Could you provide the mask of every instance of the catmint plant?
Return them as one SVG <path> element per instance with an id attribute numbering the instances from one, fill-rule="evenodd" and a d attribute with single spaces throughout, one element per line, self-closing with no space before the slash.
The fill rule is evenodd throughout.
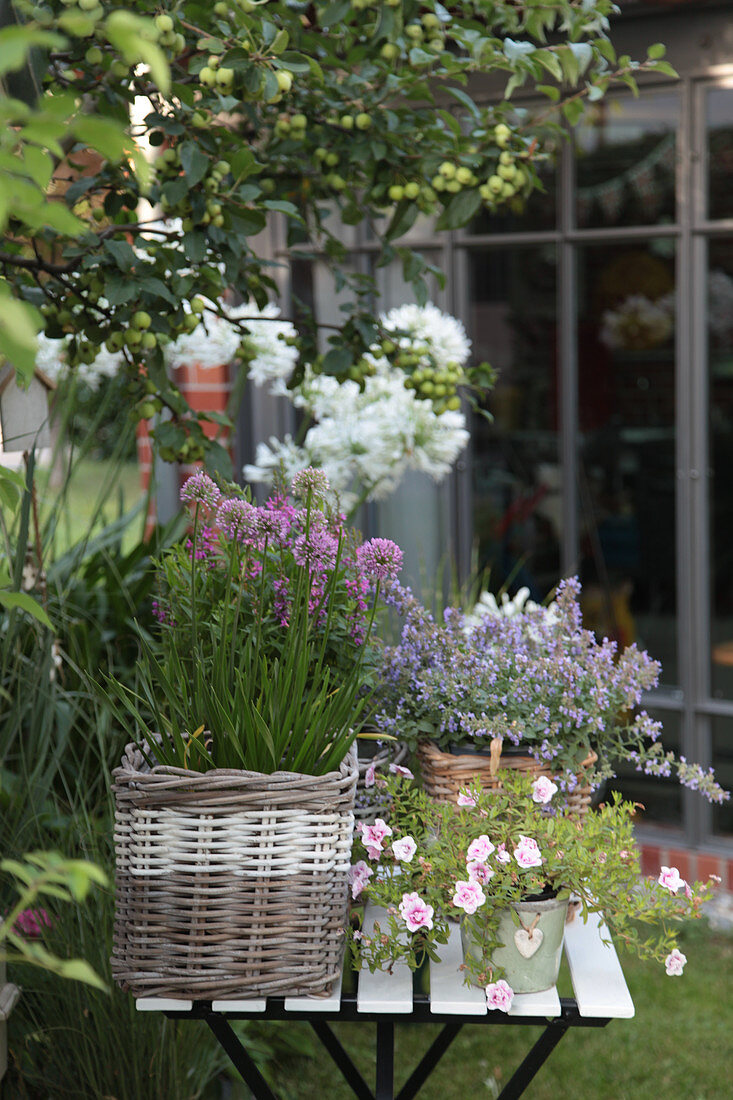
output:
<path id="1" fill-rule="evenodd" d="M 594 784 L 614 774 L 614 764 L 626 760 L 648 775 L 676 776 L 681 783 L 717 803 L 730 798 L 711 773 L 665 750 L 660 740 L 661 726 L 640 708 L 644 693 L 657 685 L 661 665 L 632 644 L 621 651 L 614 640 L 599 639 L 582 625 L 579 580 L 572 578 L 562 581 L 549 608 L 526 602 L 484 605 L 482 613 L 465 616 L 456 608 L 447 608 L 440 623 L 407 589 L 393 582 L 384 595 L 403 623 L 398 645 L 384 647 L 378 684 L 376 720 L 380 729 L 403 740 L 414 749 L 423 737 L 443 748 L 460 745 L 489 749 L 493 739 L 549 764 L 561 789 L 569 793 L 577 783 L 577 772 L 592 751 L 600 758 L 592 771 L 586 770 L 586 779 Z"/>

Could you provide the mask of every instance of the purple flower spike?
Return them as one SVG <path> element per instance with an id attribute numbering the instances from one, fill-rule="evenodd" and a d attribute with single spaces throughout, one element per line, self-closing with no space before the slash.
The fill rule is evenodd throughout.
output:
<path id="1" fill-rule="evenodd" d="M 201 470 L 187 479 L 180 492 L 181 500 L 185 503 L 200 504 L 212 510 L 216 508 L 221 499 L 221 492 L 210 477 Z"/>
<path id="2" fill-rule="evenodd" d="M 365 574 L 372 579 L 380 581 L 390 581 L 396 579 L 403 562 L 403 552 L 392 540 L 375 538 L 364 543 L 357 551 L 358 563 Z"/>

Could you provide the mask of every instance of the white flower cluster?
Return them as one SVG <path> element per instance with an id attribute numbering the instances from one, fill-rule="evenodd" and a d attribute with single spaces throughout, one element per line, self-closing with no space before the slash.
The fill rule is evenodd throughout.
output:
<path id="1" fill-rule="evenodd" d="M 249 374 L 257 384 L 290 377 L 298 355 L 297 349 L 286 344 L 285 340 L 297 336 L 296 331 L 290 322 L 278 321 L 280 310 L 270 302 L 261 311 L 253 301 L 237 307 L 221 307 L 225 317 L 212 309 L 204 310 L 200 324 L 190 333 L 184 334 L 164 349 L 169 366 L 178 367 L 195 362 L 202 368 L 213 368 L 230 362 L 243 344 L 251 360 L 249 366 Z M 238 326 L 232 322 L 241 321 L 248 330 L 248 335 L 243 336 Z"/>
<path id="2" fill-rule="evenodd" d="M 254 464 L 244 467 L 244 476 L 250 481 L 271 484 L 280 469 L 287 478 L 310 465 L 323 468 L 348 513 L 364 500 L 380 500 L 395 490 L 408 470 L 424 471 L 437 481 L 445 476 L 470 439 L 462 412 L 448 410 L 438 415 L 431 401 L 421 399 L 404 385 L 405 374 L 391 365 L 375 347 L 370 356 L 375 372 L 366 378 L 363 390 L 353 380 L 340 383 L 334 378 L 306 369 L 303 381 L 292 391 L 285 391 L 279 377 L 271 390 L 288 395 L 297 408 L 302 408 L 315 422 L 299 445 L 289 435 L 282 441 L 275 438 L 258 446 Z M 431 306 L 404 306 L 379 319 L 385 328 L 412 332 L 412 338 L 401 337 L 400 346 L 412 347 L 412 339 L 429 350 L 436 362 L 458 362 L 462 367 L 470 353 L 470 345 L 460 324 Z"/>
<path id="3" fill-rule="evenodd" d="M 674 304 L 673 297 L 669 296 L 653 301 L 642 295 L 631 295 L 614 310 L 608 310 L 603 313 L 600 339 L 607 347 L 614 349 L 639 350 L 653 348 L 665 342 L 674 332 Z"/>
<path id="4" fill-rule="evenodd" d="M 50 339 L 41 332 L 38 336 L 38 345 L 36 357 L 36 367 L 54 381 L 58 381 L 70 371 L 66 356 L 68 337 L 57 339 Z M 111 353 L 101 346 L 95 359 L 89 364 L 80 363 L 75 370 L 76 377 L 90 384 L 95 384 L 102 378 L 116 375 L 123 360 L 121 353 Z"/>
<path id="5" fill-rule="evenodd" d="M 452 363 L 463 365 L 467 362 L 471 351 L 471 345 L 463 326 L 458 320 L 444 313 L 430 302 L 424 306 L 409 304 L 393 309 L 381 317 L 380 321 L 384 328 L 391 332 L 402 332 L 410 334 L 399 339 L 399 347 L 410 349 L 420 345 L 425 345 L 434 358 L 439 369 L 444 369 Z"/>
<path id="6" fill-rule="evenodd" d="M 482 592 L 473 610 L 464 617 L 464 628 L 469 631 L 478 625 L 487 616 L 511 618 L 521 615 L 527 611 L 543 611 L 546 623 L 551 624 L 560 620 L 560 613 L 556 603 L 551 603 L 546 606 L 540 605 L 529 599 L 529 591 L 528 587 L 522 587 L 512 599 L 506 592 L 501 593 L 501 602 L 498 602 L 494 594 L 487 591 Z"/>

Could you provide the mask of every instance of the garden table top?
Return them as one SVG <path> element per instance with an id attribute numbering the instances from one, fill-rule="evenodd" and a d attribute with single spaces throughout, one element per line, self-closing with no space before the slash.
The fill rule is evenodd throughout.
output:
<path id="1" fill-rule="evenodd" d="M 599 915 L 591 914 L 585 924 L 577 917 L 566 925 L 564 943 L 574 994 L 571 998 L 560 997 L 555 987 L 540 993 L 516 995 L 508 1013 L 488 1010 L 483 990 L 463 985 L 461 938 L 456 924 L 438 963 L 429 962 L 429 990 L 423 993 L 406 964 L 396 964 L 391 973 L 361 971 L 354 991 L 338 982 L 329 997 L 271 997 L 266 1000 L 225 1000 L 208 1002 L 162 998 L 138 998 L 139 1011 L 160 1011 L 173 1018 L 204 1019 L 258 1100 L 278 1100 L 228 1023 L 229 1019 L 307 1020 L 359 1100 L 394 1100 L 394 1023 L 443 1023 L 443 1029 L 395 1099 L 412 1100 L 465 1023 L 542 1026 L 544 1030 L 499 1096 L 503 1100 L 516 1100 L 522 1093 L 570 1027 L 603 1027 L 614 1018 L 631 1018 L 635 1011 L 616 952 Z M 369 1021 L 377 1023 L 376 1064 L 376 1091 L 371 1091 L 328 1025 L 334 1021 Z M 367 907 L 365 927 L 380 911 Z"/>

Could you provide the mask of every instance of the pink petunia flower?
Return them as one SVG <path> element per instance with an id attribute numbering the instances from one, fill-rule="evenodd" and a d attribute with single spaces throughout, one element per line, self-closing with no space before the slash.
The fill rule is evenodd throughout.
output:
<path id="1" fill-rule="evenodd" d="M 364 780 L 364 786 L 368 788 L 374 786 L 375 780 L 376 765 L 372 762 L 367 769 Z"/>
<path id="2" fill-rule="evenodd" d="M 374 872 L 365 861 L 361 860 L 351 866 L 349 873 L 349 881 L 351 885 L 352 898 L 357 899 L 366 885 L 369 878 L 373 876 Z"/>
<path id="3" fill-rule="evenodd" d="M 486 990 L 487 1004 L 490 1009 L 508 1012 L 511 1006 L 514 994 L 512 989 L 505 980 L 502 979 L 486 986 Z"/>
<path id="4" fill-rule="evenodd" d="M 476 800 L 467 789 L 462 789 L 459 793 L 457 799 L 457 806 L 466 807 L 472 808 L 476 806 Z"/>
<path id="5" fill-rule="evenodd" d="M 511 856 L 506 850 L 505 844 L 503 842 L 498 845 L 495 858 L 499 862 L 505 864 L 509 863 L 511 860 Z"/>
<path id="6" fill-rule="evenodd" d="M 486 897 L 479 882 L 471 879 L 467 881 L 458 880 L 455 884 L 455 891 L 452 901 L 453 905 L 464 910 L 467 914 L 471 915 L 475 913 L 479 906 L 483 905 L 486 901 Z"/>
<path id="7" fill-rule="evenodd" d="M 681 877 L 676 867 L 669 867 L 662 865 L 660 873 L 657 880 L 660 885 L 670 891 L 671 893 L 676 894 L 678 890 L 686 885 L 684 880 Z"/>
<path id="8" fill-rule="evenodd" d="M 414 932 L 421 928 L 432 929 L 434 911 L 433 907 L 426 903 L 416 892 L 404 894 L 399 907 L 400 913 L 409 931 Z"/>
<path id="9" fill-rule="evenodd" d="M 514 850 L 514 857 L 519 866 L 525 869 L 541 866 L 543 861 L 541 853 L 536 841 L 533 839 L 520 834 L 520 838 L 519 843 Z"/>
<path id="10" fill-rule="evenodd" d="M 557 791 L 559 787 L 546 776 L 540 776 L 533 782 L 532 787 L 533 791 L 532 798 L 535 803 L 545 805 L 549 803 Z"/>
<path id="11" fill-rule="evenodd" d="M 495 847 L 485 834 L 472 841 L 467 850 L 467 861 L 476 861 L 485 862 L 491 853 L 495 851 Z"/>
<path id="12" fill-rule="evenodd" d="M 406 836 L 396 840 L 392 844 L 392 849 L 396 859 L 403 862 L 411 862 L 417 850 L 417 844 L 411 836 Z"/>
<path id="13" fill-rule="evenodd" d="M 685 955 L 676 948 L 665 958 L 665 964 L 666 974 L 670 976 L 681 976 L 687 959 Z"/>
<path id="14" fill-rule="evenodd" d="M 467 864 L 467 871 L 469 880 L 477 882 L 483 885 L 489 882 L 496 872 L 484 862 L 478 861 L 472 861 Z"/>

